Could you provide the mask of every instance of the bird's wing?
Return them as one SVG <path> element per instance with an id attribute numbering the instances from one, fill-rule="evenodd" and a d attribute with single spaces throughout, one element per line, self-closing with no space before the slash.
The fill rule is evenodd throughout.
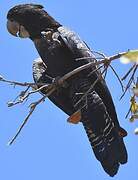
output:
<path id="1" fill-rule="evenodd" d="M 104 80 L 99 80 L 98 82 L 92 90 L 86 97 L 87 104 L 84 99 L 76 109 L 77 110 L 84 106 L 84 102 L 86 104 L 85 108 L 82 108 L 82 121 L 95 155 L 96 157 L 101 163 L 104 169 L 110 176 L 114 176 L 117 172 L 120 164 L 123 164 L 127 162 L 127 152 L 122 137 L 126 135 L 126 131 L 120 127 L 115 108 L 111 95 L 106 84 Z M 61 27 L 60 31 L 61 37 L 68 48 L 74 55 L 76 58 L 89 57 L 87 62 L 94 61 L 94 57 L 92 53 L 85 43 L 73 32 L 68 30 Z M 91 84 L 96 77 L 97 79 L 100 72 L 96 71 L 95 73 L 91 74 L 92 81 L 86 76 L 83 78 L 77 77 L 73 80 L 72 85 L 72 99 L 74 104 L 81 98 L 81 94 L 86 92 L 90 88 Z M 123 136 L 120 136 L 120 132 L 123 132 Z"/>
<path id="2" fill-rule="evenodd" d="M 76 109 L 76 111 L 81 108 L 82 117 L 82 121 L 95 155 L 96 157 L 101 163 L 104 169 L 110 176 L 114 176 L 118 171 L 119 165 L 127 162 L 127 154 L 125 146 L 123 141 L 123 137 L 119 135 L 120 130 L 121 128 L 118 121 L 113 101 L 109 91 L 104 80 L 99 80 L 98 82 L 92 90 L 87 96 L 86 100 L 88 105 L 83 108 L 84 103 L 84 99 L 81 103 L 81 106 L 75 106 L 75 104 L 79 99 L 81 94 L 86 92 L 94 81 L 99 76 L 99 72 L 97 70 L 88 78 L 86 73 L 91 72 L 86 70 L 81 73 L 71 80 L 71 85 L 70 89 L 66 89 L 66 94 L 64 90 L 60 94 L 52 94 L 51 99 L 55 104 L 70 115 L 72 111 L 72 114 Z M 87 63 L 94 60 L 92 53 L 85 43 L 73 32 L 63 27 L 59 28 L 59 35 L 58 39 L 63 43 L 65 48 L 73 54 L 74 59 L 75 67 L 78 67 Z M 84 56 L 89 58 L 81 61 L 76 61 L 77 58 L 83 58 Z M 70 91 L 70 94 L 67 92 Z"/>
<path id="3" fill-rule="evenodd" d="M 61 27 L 57 29 L 60 33 L 60 36 L 64 42 L 66 47 L 74 54 L 74 57 L 76 60 L 75 64 L 76 63 L 78 67 L 89 62 L 94 62 L 96 61 L 94 56 L 92 52 L 85 42 L 81 40 L 81 38 L 72 31 L 65 27 Z M 100 79 L 97 83 L 94 88 L 97 93 L 100 97 L 105 105 L 108 113 L 112 120 L 115 124 L 118 129 L 121 129 L 117 116 L 114 104 L 112 98 L 112 97 L 104 79 Z M 95 72 L 91 74 L 88 78 L 91 79 L 91 82 L 95 81 L 98 77 L 100 75 L 100 71 L 95 71 Z M 78 62 L 77 63 L 77 58 L 85 58 Z M 92 68 L 97 68 L 95 67 L 94 67 Z M 86 71 L 87 73 L 87 70 Z"/>

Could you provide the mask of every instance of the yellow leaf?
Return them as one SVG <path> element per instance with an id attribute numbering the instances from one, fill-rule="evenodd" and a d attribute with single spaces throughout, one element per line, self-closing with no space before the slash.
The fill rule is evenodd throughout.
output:
<path id="1" fill-rule="evenodd" d="M 131 112 L 135 114 L 136 113 L 138 113 L 138 104 L 137 103 L 133 103 L 131 106 Z"/>
<path id="2" fill-rule="evenodd" d="M 125 64 L 132 62 L 134 62 L 138 63 L 138 50 L 133 50 L 129 51 L 125 54 L 121 56 L 120 61 Z"/>
<path id="3" fill-rule="evenodd" d="M 132 97 L 130 101 L 131 103 L 131 112 L 135 114 L 138 113 L 138 104 L 136 102 L 134 97 Z"/>

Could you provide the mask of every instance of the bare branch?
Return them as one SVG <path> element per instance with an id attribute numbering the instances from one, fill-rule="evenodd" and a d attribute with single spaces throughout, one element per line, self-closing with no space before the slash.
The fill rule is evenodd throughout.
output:
<path id="1" fill-rule="evenodd" d="M 89 77 L 95 72 L 99 70 L 105 66 L 103 65 L 100 66 L 96 68 L 91 72 L 88 74 L 88 78 Z"/>
<path id="2" fill-rule="evenodd" d="M 134 79 L 135 73 L 137 69 L 137 65 L 136 65 L 130 78 L 128 82 L 124 92 L 120 98 L 120 100 L 123 98 L 127 91 L 130 87 Z"/>
<path id="3" fill-rule="evenodd" d="M 121 80 L 123 80 L 121 81 L 125 80 L 135 67 L 136 65 L 135 63 L 128 71 L 122 78 Z"/>
<path id="4" fill-rule="evenodd" d="M 97 78 L 92 84 L 88 90 L 87 92 L 86 90 L 86 92 L 79 100 L 74 106 L 76 107 L 82 100 L 86 98 L 89 93 L 90 91 L 91 93 L 91 91 L 99 80 L 99 79 L 103 77 L 102 76 L 106 71 L 106 67 L 103 71 L 103 73 L 102 71 L 100 75 L 99 73 L 99 76 Z"/>
<path id="5" fill-rule="evenodd" d="M 26 86 L 34 88 L 34 86 L 39 85 L 40 86 L 45 84 L 43 83 L 37 83 L 39 84 L 35 83 L 27 82 L 22 83 L 17 81 L 8 80 L 4 79 L 1 75 L 0 77 L 0 81 L 7 83 L 11 85 L 17 86 L 15 85 L 20 86 Z"/>
<path id="6" fill-rule="evenodd" d="M 112 70 L 117 78 L 121 86 L 123 92 L 124 92 L 124 88 L 122 82 L 114 68 L 110 65 L 109 65 Z"/>
<path id="7" fill-rule="evenodd" d="M 91 52 L 99 55 L 106 59 L 107 57 L 105 54 L 97 51 L 93 51 Z M 96 59 L 97 59 L 97 58 L 96 57 Z"/>
<path id="8" fill-rule="evenodd" d="M 34 111 L 37 105 L 44 101 L 46 97 L 44 96 L 36 102 L 32 103 L 30 106 L 30 112 L 29 113 L 21 125 L 17 131 L 17 132 L 13 138 L 9 141 L 8 145 L 12 145 L 13 143 L 16 139 L 25 125 L 30 117 Z"/>
<path id="9" fill-rule="evenodd" d="M 60 86 L 63 86 L 66 80 L 73 76 L 74 75 L 86 69 L 94 66 L 98 66 L 92 73 L 97 70 L 104 66 L 105 66 L 104 70 L 100 73 L 98 77 L 91 86 L 88 90 L 75 105 L 76 107 L 82 100 L 82 99 L 86 98 L 88 94 L 99 80 L 106 71 L 107 73 L 107 68 L 110 66 L 120 83 L 123 90 L 123 86 L 119 77 L 116 72 L 111 65 L 110 65 L 111 61 L 118 59 L 122 56 L 128 52 L 124 52 L 108 57 L 107 58 L 104 54 L 96 52 L 98 55 L 102 56 L 98 62 L 96 58 L 87 57 L 81 58 L 77 58 L 76 60 L 92 59 L 97 61 L 88 63 L 82 66 L 77 68 L 70 72 L 66 74 L 62 77 L 58 79 L 57 80 L 57 81 L 50 84 L 40 83 L 30 83 L 24 82 L 26 83 L 19 83 L 21 82 L 7 80 L 0 76 L 0 81 L 16 86 L 16 85 L 21 86 L 27 86 L 27 88 L 24 92 L 23 90 L 18 97 L 19 100 L 15 102 L 10 102 L 8 103 L 9 107 L 24 102 L 24 100 L 28 99 L 28 97 L 32 94 L 45 90 L 45 95 L 37 101 L 33 103 L 31 103 L 30 107 L 30 111 L 17 131 L 17 132 L 15 135 L 8 144 L 11 145 L 16 139 L 25 125 L 32 114 L 38 105 L 42 102 L 50 95 Z M 133 67 L 128 74 L 134 69 L 133 73 L 129 81 L 126 90 L 125 88 L 125 92 L 126 92 L 132 82 L 132 80 L 134 77 L 137 67 L 137 65 L 135 68 Z M 36 89 L 32 91 L 29 91 L 30 86 L 31 87 Z M 126 73 L 126 77 L 128 76 Z"/>
<path id="10" fill-rule="evenodd" d="M 17 132 L 13 138 L 9 141 L 8 145 L 12 145 L 13 143 L 16 139 L 25 125 L 34 111 L 36 109 L 37 105 L 38 105 L 43 102 L 44 102 L 46 98 L 54 92 L 55 88 L 53 86 L 53 89 L 49 90 L 49 92 L 47 94 L 43 95 L 44 96 L 37 101 L 32 103 L 31 102 L 30 108 L 30 112 L 29 113 L 21 125 L 17 131 Z"/>
<path id="11" fill-rule="evenodd" d="M 125 117 L 125 119 L 127 119 L 131 111 L 132 105 L 131 103 L 131 106 L 130 106 L 128 111 Z"/>

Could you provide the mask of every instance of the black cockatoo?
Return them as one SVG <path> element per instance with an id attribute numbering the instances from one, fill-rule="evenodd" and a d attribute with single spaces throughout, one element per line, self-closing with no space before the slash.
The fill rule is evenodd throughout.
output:
<path id="1" fill-rule="evenodd" d="M 81 113 L 81 121 L 85 129 L 95 155 L 100 162 L 105 171 L 111 176 L 114 176 L 117 172 L 120 165 L 127 162 L 127 153 L 123 138 L 126 134 L 126 131 L 122 128 L 120 126 L 113 101 L 105 81 L 104 79 L 100 78 L 100 71 L 95 67 L 91 67 L 78 73 L 67 80 L 64 86 L 58 88 L 55 92 L 50 95 L 50 100 L 70 116 L 74 113 L 78 111 Z M 18 5 L 10 9 L 7 16 L 8 21 L 7 24 L 7 29 L 12 35 L 23 38 L 30 38 L 33 42 L 42 60 L 43 61 L 35 61 L 33 65 L 33 73 L 35 82 L 41 82 L 50 83 L 69 72 L 87 63 L 96 61 L 91 50 L 89 48 L 74 32 L 63 26 L 48 14 L 43 8 L 43 6 L 35 4 L 21 4 L 23 5 Z M 89 89 L 98 77 L 99 79 L 93 88 Z M 83 95 L 89 90 L 86 96 Z M 80 99 L 81 101 L 77 103 Z"/>

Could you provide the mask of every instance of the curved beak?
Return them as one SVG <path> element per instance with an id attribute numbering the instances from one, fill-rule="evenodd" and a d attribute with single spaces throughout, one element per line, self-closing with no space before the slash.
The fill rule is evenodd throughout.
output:
<path id="1" fill-rule="evenodd" d="M 21 25 L 15 21 L 12 21 L 8 20 L 7 23 L 7 28 L 8 32 L 14 36 L 22 38 L 29 38 L 30 36 L 30 35 L 27 30 L 26 30 L 24 26 Z"/>
<path id="2" fill-rule="evenodd" d="M 18 33 L 20 28 L 19 22 L 18 24 L 17 22 L 8 20 L 7 23 L 7 28 L 8 32 L 14 36 L 18 37 Z"/>

